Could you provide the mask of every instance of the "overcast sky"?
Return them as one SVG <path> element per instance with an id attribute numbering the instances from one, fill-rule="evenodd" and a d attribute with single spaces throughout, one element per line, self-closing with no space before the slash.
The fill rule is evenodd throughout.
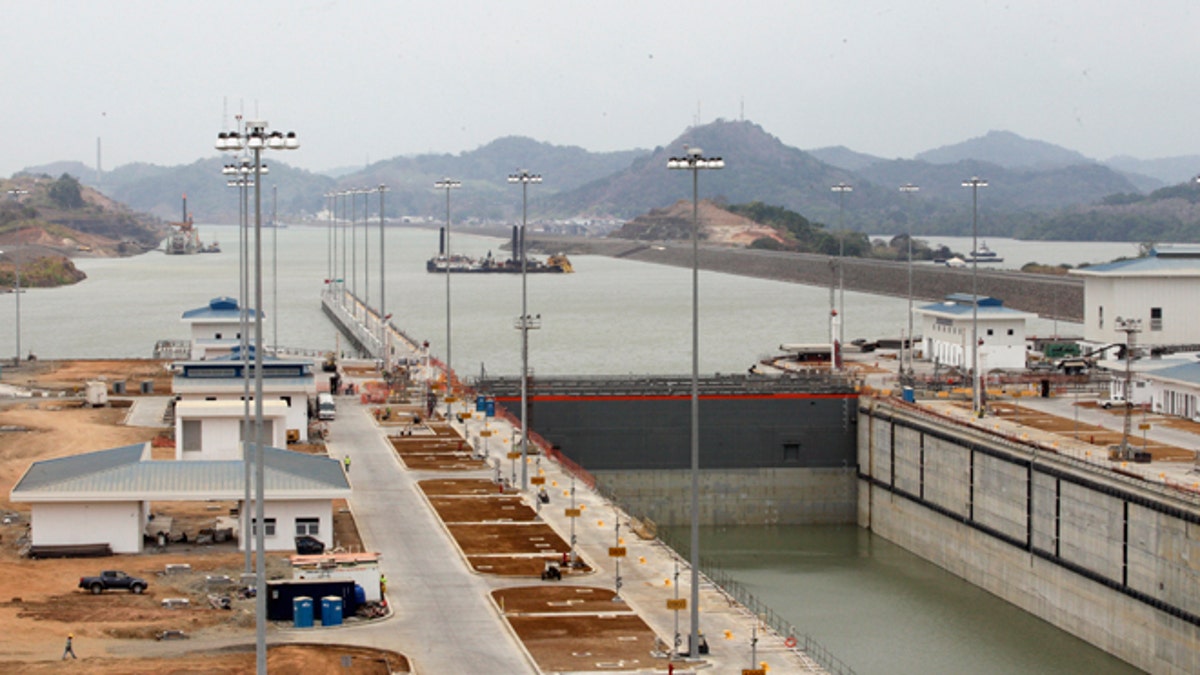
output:
<path id="1" fill-rule="evenodd" d="M 666 144 L 693 123 L 745 117 L 792 146 L 809 149 L 837 144 L 891 159 L 1001 130 L 1058 144 L 1101 160 L 1122 153 L 1145 159 L 1200 153 L 1199 3 L 1194 0 L 921 1 L 870 0 L 624 1 L 415 2 L 392 0 L 268 0 L 242 3 L 8 0 L 0 14 L 0 51 L 4 57 L 0 119 L 0 175 L 56 160 L 96 161 L 97 138 L 102 138 L 104 169 L 136 161 L 175 166 L 215 155 L 213 140 L 237 112 L 267 120 L 273 129 L 297 131 L 303 148 L 277 159 L 316 171 L 422 152 L 462 152 L 511 134 L 602 152 Z M 735 148 L 705 149 L 733 159 Z"/>

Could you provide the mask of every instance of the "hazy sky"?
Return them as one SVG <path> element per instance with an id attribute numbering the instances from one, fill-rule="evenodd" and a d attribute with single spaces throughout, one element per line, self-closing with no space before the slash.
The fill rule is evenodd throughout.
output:
<path id="1" fill-rule="evenodd" d="M 277 159 L 312 170 L 358 165 L 402 154 L 465 151 L 510 134 L 600 151 L 664 145 L 693 123 L 746 117 L 791 146 L 808 149 L 836 144 L 893 159 L 1001 129 L 1062 145 L 1101 160 L 1120 153 L 1148 159 L 1200 152 L 1199 4 L 1193 0 L 922 1 L 871 0 L 623 1 L 416 2 L 392 0 L 271 0 L 230 3 L 217 2 L 8 0 L 0 6 L 0 52 L 4 57 L 0 175 L 59 159 L 95 163 L 97 138 L 102 137 L 105 169 L 135 161 L 174 165 L 215 155 L 214 137 L 239 111 L 299 135 L 303 148 Z M 705 149 L 732 159 L 735 148 Z"/>

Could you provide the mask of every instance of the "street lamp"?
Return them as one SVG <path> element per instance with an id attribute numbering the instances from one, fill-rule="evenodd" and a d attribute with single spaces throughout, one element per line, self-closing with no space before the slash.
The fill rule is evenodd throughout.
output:
<path id="1" fill-rule="evenodd" d="M 838 341 L 837 352 L 839 355 L 845 344 L 844 335 L 845 316 L 844 303 L 844 239 L 845 235 L 844 222 L 844 197 L 846 193 L 853 191 L 853 187 L 845 182 L 841 182 L 831 187 L 831 191 L 838 193 L 839 211 L 839 249 L 838 282 L 839 296 L 837 313 L 839 318 L 838 325 Z M 836 362 L 840 369 L 841 359 L 835 354 Z"/>
<path id="2" fill-rule="evenodd" d="M 263 373 L 262 332 L 262 248 L 261 233 L 262 223 L 261 180 L 262 170 L 261 153 L 263 149 L 292 150 L 299 148 L 299 140 L 294 132 L 267 131 L 267 121 L 247 121 L 241 132 L 222 132 L 218 134 L 216 145 L 217 150 L 237 152 L 248 148 L 253 154 L 255 202 L 255 356 L 254 379 L 255 422 L 254 428 L 256 463 L 255 507 L 256 589 L 256 670 L 261 675 L 267 673 L 265 636 L 266 626 L 265 551 L 263 421 Z"/>
<path id="3" fill-rule="evenodd" d="M 692 283 L 692 362 L 691 385 L 691 535 L 690 539 L 691 589 L 691 628 L 689 650 L 690 657 L 695 658 L 699 655 L 699 505 L 698 501 L 699 485 L 699 413 L 698 372 L 699 368 L 698 271 L 698 172 L 703 169 L 724 169 L 723 158 L 704 158 L 700 148 L 685 148 L 686 156 L 669 158 L 667 164 L 668 170 L 690 170 L 693 174 Z"/>
<path id="4" fill-rule="evenodd" d="M 446 223 L 444 247 L 444 251 L 446 266 L 445 270 L 446 310 L 446 359 L 447 383 L 453 371 L 451 357 L 452 353 L 451 332 L 451 270 L 450 261 L 451 257 L 450 234 L 451 229 L 450 206 L 450 196 L 451 190 L 461 188 L 462 182 L 446 177 L 434 183 L 436 189 L 445 189 L 446 203 Z"/>
<path id="5" fill-rule="evenodd" d="M 511 184 L 520 184 L 522 188 L 522 221 L 518 243 L 519 251 L 513 251 L 520 261 L 521 269 L 522 310 L 521 315 L 517 321 L 517 327 L 521 332 L 521 425 L 522 429 L 521 446 L 521 491 L 527 490 L 528 485 L 528 470 L 527 466 L 528 440 L 528 330 L 540 327 L 540 315 L 535 319 L 527 313 L 527 273 L 526 238 L 527 214 L 527 189 L 529 184 L 538 184 L 542 182 L 542 176 L 520 168 L 516 173 L 509 175 L 507 181 Z M 447 266 L 447 280 L 450 273 Z M 449 387 L 449 377 L 447 377 L 447 387 Z"/>
<path id="6" fill-rule="evenodd" d="M 12 256 L 14 267 L 15 327 L 15 350 L 14 367 L 18 367 L 20 363 L 20 356 L 21 352 L 20 343 L 20 308 L 21 290 L 20 261 L 15 250 L 10 252 Z M 20 201 L 21 196 L 28 194 L 27 190 L 15 188 L 6 191 L 10 198 L 16 201 Z"/>
<path id="7" fill-rule="evenodd" d="M 979 188 L 988 186 L 987 180 L 976 177 L 962 181 L 962 187 L 968 187 L 972 188 L 973 202 L 972 234 L 973 240 L 971 257 L 972 261 L 972 360 L 971 366 L 973 406 L 972 411 L 974 415 L 981 416 L 982 410 L 980 406 L 981 400 L 980 382 L 978 368 L 978 306 L 977 273 L 978 269 L 977 218 L 977 197 Z"/>
<path id="8" fill-rule="evenodd" d="M 908 225 L 907 250 L 908 294 L 908 375 L 911 379 L 913 372 L 913 268 L 912 245 L 912 222 L 911 214 Z M 911 199 L 921 189 L 916 185 L 908 183 L 898 189 Z M 901 358 L 901 374 L 903 375 L 904 362 Z"/>
<path id="9" fill-rule="evenodd" d="M 390 189 L 381 183 L 377 188 L 379 195 L 379 233 L 380 239 L 379 243 L 380 253 L 380 301 L 379 316 L 381 328 L 381 347 L 384 351 L 384 365 L 386 370 L 390 371 L 390 341 L 387 329 L 387 318 L 385 298 L 385 273 L 386 267 L 385 263 L 384 228 L 385 221 L 384 210 L 384 193 Z"/>

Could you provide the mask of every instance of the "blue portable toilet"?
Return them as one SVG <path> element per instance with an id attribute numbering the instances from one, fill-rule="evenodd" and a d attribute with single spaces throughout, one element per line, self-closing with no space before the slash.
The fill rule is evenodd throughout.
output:
<path id="1" fill-rule="evenodd" d="M 909 386 L 904 386 L 902 390 L 902 397 L 904 402 L 911 403 L 915 403 L 915 393 L 913 387 Z"/>
<path id="2" fill-rule="evenodd" d="M 475 402 L 475 410 L 478 412 L 485 412 L 486 408 L 486 397 L 482 395 L 477 395 Z"/>
<path id="3" fill-rule="evenodd" d="M 489 418 L 495 417 L 495 398 L 488 398 L 485 403 L 485 416 Z"/>
<path id="4" fill-rule="evenodd" d="M 362 605 L 367 602 L 366 597 L 366 592 L 364 587 L 356 583 L 354 586 L 354 595 L 357 605 Z"/>
<path id="5" fill-rule="evenodd" d="M 301 628 L 309 628 L 313 627 L 314 615 L 314 606 L 312 597 L 295 597 L 293 600 L 293 619 L 294 627 Z"/>
<path id="6" fill-rule="evenodd" d="M 321 609 L 321 620 L 324 627 L 342 625 L 343 603 L 343 598 L 336 596 L 327 596 L 322 598 Z"/>

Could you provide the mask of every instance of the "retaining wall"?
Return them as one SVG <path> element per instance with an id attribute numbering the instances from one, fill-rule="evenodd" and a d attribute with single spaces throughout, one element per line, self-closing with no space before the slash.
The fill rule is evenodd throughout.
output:
<path id="1" fill-rule="evenodd" d="M 1200 503 L 1170 491 L 929 416 L 903 404 L 864 399 L 858 424 L 859 524 L 947 570 L 1148 672 L 1181 674 L 1200 671 Z"/>

